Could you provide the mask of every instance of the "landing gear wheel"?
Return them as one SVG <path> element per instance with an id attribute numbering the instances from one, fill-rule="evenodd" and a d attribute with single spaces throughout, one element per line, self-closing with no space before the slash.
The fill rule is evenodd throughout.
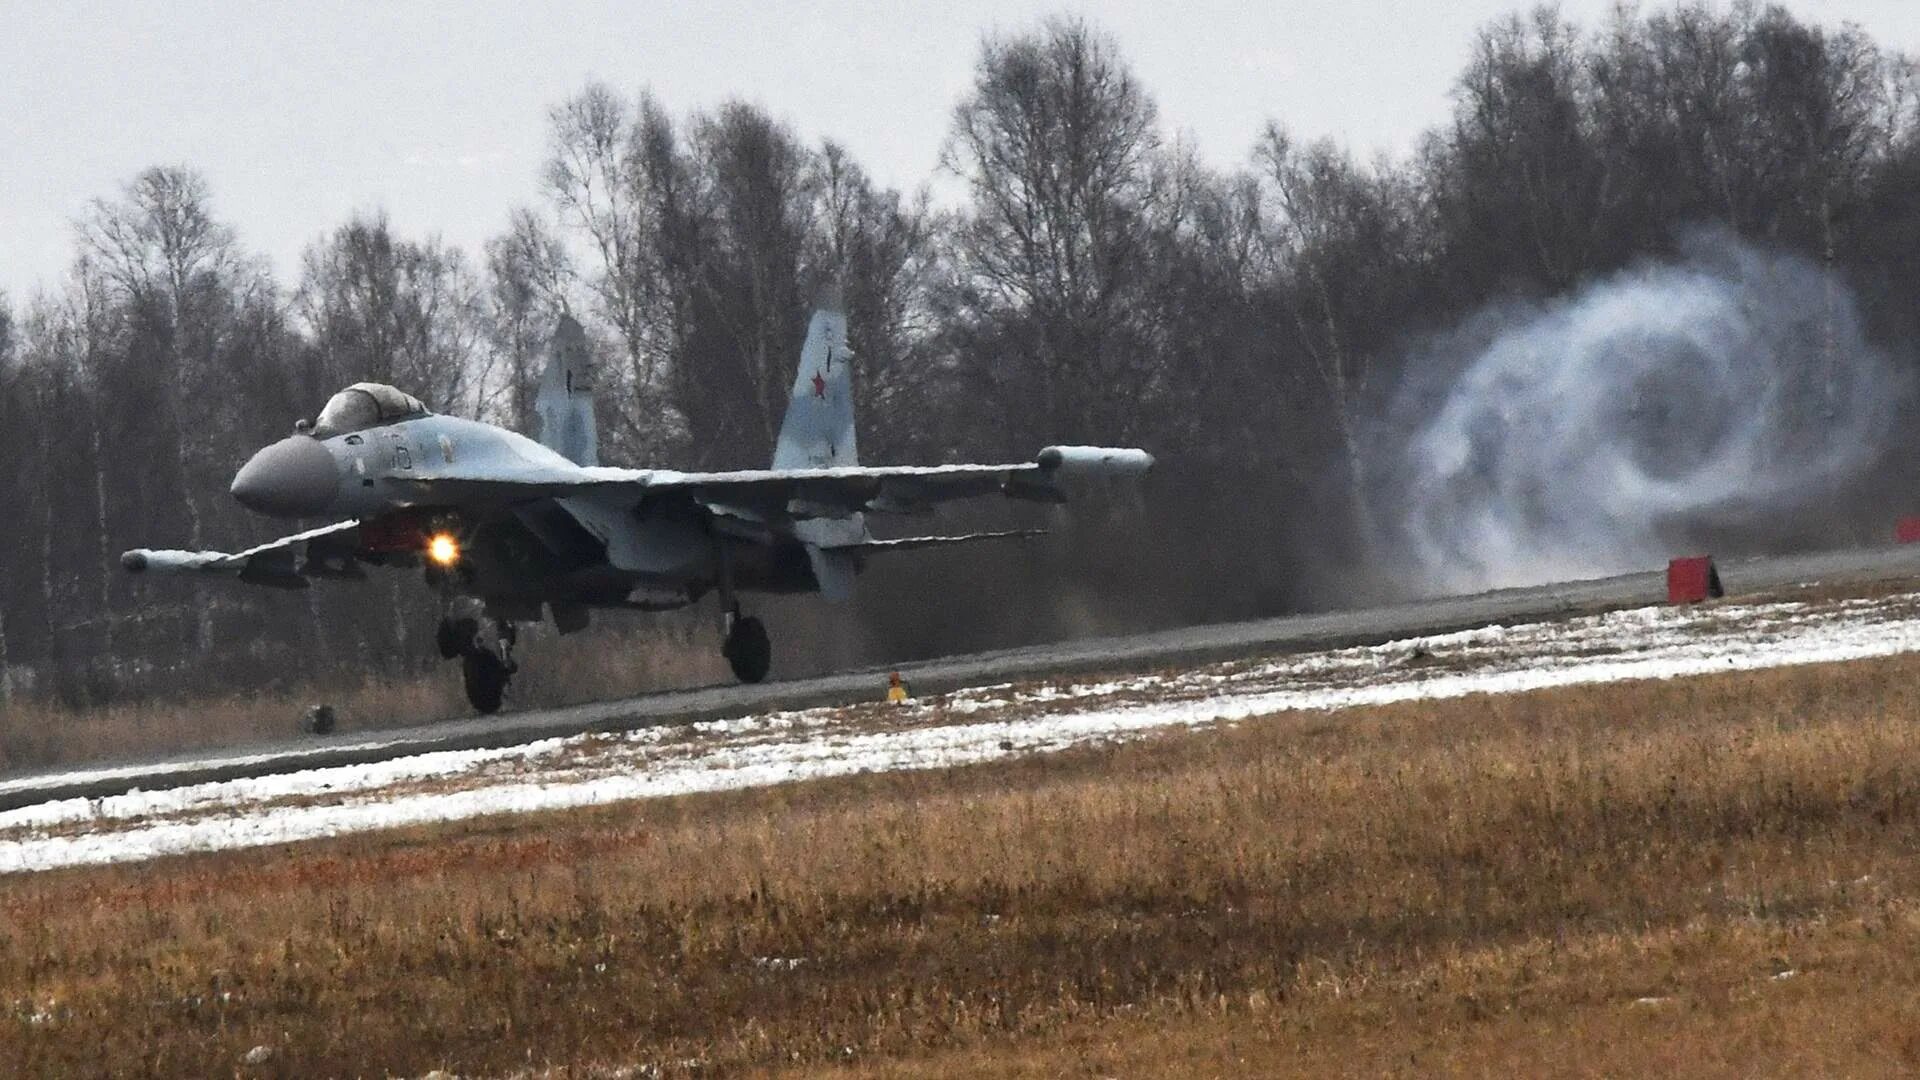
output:
<path id="1" fill-rule="evenodd" d="M 755 617 L 735 618 L 721 650 L 736 677 L 743 683 L 758 683 L 765 679 L 771 667 L 771 644 L 763 623 Z"/>
<path id="2" fill-rule="evenodd" d="M 335 730 L 336 718 L 334 709 L 330 705 L 318 704 L 308 709 L 302 723 L 302 728 L 306 733 L 321 736 L 329 735 Z"/>
<path id="3" fill-rule="evenodd" d="M 490 650 L 473 648 L 462 655 L 463 681 L 466 695 L 473 708 L 482 715 L 491 715 L 500 709 L 511 672 L 506 662 Z"/>

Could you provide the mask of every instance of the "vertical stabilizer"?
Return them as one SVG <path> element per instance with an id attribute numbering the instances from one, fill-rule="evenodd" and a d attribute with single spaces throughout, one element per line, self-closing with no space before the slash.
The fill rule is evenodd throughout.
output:
<path id="1" fill-rule="evenodd" d="M 777 442 L 772 466 L 776 469 L 804 469 L 854 465 L 858 463 L 851 382 L 851 352 L 847 347 L 846 318 L 839 288 L 835 287 L 823 295 L 810 320 L 791 397 Z"/>
<path id="2" fill-rule="evenodd" d="M 548 365 L 543 373 L 535 402 L 535 408 L 540 420 L 539 442 L 579 465 L 597 465 L 597 433 L 595 424 L 592 387 L 593 374 L 591 356 L 584 330 L 572 316 L 562 314 L 551 339 Z"/>
<path id="3" fill-rule="evenodd" d="M 834 286 L 820 298 L 809 324 L 791 397 L 774 452 L 774 470 L 827 468 L 858 465 L 852 393 L 851 352 L 847 345 L 846 318 L 839 288 Z M 851 552 L 833 549 L 870 539 L 862 513 L 844 517 L 808 518 L 794 522 L 793 535 L 804 544 L 820 591 L 828 600 L 841 601 L 851 596 L 859 559 Z"/>

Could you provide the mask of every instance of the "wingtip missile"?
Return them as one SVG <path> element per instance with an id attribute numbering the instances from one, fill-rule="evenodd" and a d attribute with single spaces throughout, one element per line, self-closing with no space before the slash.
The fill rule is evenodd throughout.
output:
<path id="1" fill-rule="evenodd" d="M 1079 446 L 1050 446 L 1041 450 L 1035 460 L 1041 469 L 1056 476 L 1073 478 L 1115 476 L 1139 476 L 1150 470 L 1155 462 L 1152 455 L 1139 448 Z"/>
<path id="2" fill-rule="evenodd" d="M 173 550 L 135 549 L 124 552 L 120 559 L 123 569 L 130 573 L 166 573 L 205 570 L 227 557 L 222 553 Z"/>

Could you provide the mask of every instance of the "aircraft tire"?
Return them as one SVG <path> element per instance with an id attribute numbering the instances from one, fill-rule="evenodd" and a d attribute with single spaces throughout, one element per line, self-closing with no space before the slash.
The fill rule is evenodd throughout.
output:
<path id="1" fill-rule="evenodd" d="M 318 704 L 311 707 L 306 713 L 301 726 L 306 733 L 321 736 L 329 735 L 335 730 L 336 718 L 335 710 L 329 705 Z"/>
<path id="2" fill-rule="evenodd" d="M 737 679 L 744 683 L 759 683 L 766 678 L 771 666 L 771 643 L 763 623 L 755 617 L 745 617 L 737 620 L 722 649 Z"/>
<path id="3" fill-rule="evenodd" d="M 510 675 L 503 661 L 490 650 L 476 649 L 464 653 L 462 659 L 463 683 L 467 698 L 474 709 L 482 715 L 490 715 L 500 710 Z"/>

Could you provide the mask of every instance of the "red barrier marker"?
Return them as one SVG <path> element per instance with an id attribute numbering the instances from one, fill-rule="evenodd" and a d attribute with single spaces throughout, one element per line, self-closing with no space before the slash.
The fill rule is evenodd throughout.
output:
<path id="1" fill-rule="evenodd" d="M 1673 604 L 1694 603 L 1724 596 L 1724 590 L 1711 556 L 1680 557 L 1670 560 L 1667 577 L 1668 589 L 1668 602 Z"/>
<path id="2" fill-rule="evenodd" d="M 1896 525 L 1896 541 L 1902 544 L 1920 542 L 1920 516 L 1907 516 L 1899 519 Z"/>

